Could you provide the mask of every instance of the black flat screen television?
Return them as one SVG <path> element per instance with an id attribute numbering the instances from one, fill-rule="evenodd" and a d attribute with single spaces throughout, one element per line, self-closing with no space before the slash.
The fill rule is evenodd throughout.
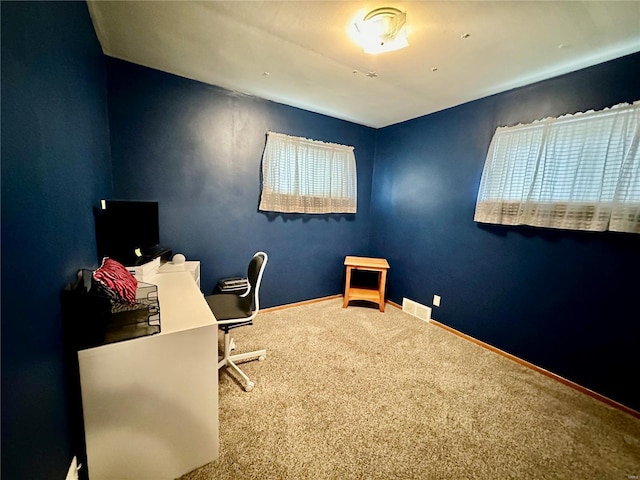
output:
<path id="1" fill-rule="evenodd" d="M 100 208 L 94 208 L 98 256 L 100 261 L 105 257 L 111 258 L 125 265 L 136 265 L 158 256 L 162 253 L 159 244 L 159 217 L 158 202 L 141 201 L 103 200 Z"/>

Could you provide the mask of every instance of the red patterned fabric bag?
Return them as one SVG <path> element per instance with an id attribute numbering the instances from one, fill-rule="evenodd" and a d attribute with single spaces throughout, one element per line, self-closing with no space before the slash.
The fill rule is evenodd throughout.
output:
<path id="1" fill-rule="evenodd" d="M 137 285 L 137 280 L 122 264 L 112 259 L 105 257 L 100 267 L 93 273 L 93 277 L 104 292 L 111 298 L 117 301 L 123 301 L 131 304 L 135 304 Z"/>

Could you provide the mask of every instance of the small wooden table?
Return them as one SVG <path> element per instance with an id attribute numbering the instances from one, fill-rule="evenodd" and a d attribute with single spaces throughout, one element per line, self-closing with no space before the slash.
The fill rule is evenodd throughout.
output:
<path id="1" fill-rule="evenodd" d="M 347 307 L 350 300 L 363 300 L 378 303 L 380 312 L 384 312 L 385 304 L 385 291 L 387 271 L 390 267 L 386 259 L 380 258 L 375 258 L 351 256 L 346 256 L 344 263 L 346 267 L 346 275 L 343 308 Z M 351 287 L 351 273 L 353 269 L 378 272 L 378 284 L 376 288 L 356 287 Z"/>

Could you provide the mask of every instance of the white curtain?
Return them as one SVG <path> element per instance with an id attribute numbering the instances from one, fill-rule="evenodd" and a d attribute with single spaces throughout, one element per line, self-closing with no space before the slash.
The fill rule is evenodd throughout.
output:
<path id="1" fill-rule="evenodd" d="M 357 205 L 357 182 L 355 156 L 353 147 L 290 136 L 269 131 L 262 161 L 262 193 L 259 209 L 265 211 L 320 214 L 325 213 L 355 213 Z"/>
<path id="2" fill-rule="evenodd" d="M 492 140 L 485 163 L 478 195 L 474 220 L 479 222 L 512 225 L 528 225 L 564 229 L 599 231 L 605 230 L 640 233 L 640 100 L 631 105 L 622 104 L 600 111 L 593 111 L 537 121 L 532 124 L 498 128 Z"/>

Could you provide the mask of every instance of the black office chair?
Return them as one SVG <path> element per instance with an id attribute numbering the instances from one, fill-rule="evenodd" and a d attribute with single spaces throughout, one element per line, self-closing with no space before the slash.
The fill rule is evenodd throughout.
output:
<path id="1" fill-rule="evenodd" d="M 249 284 L 246 291 L 240 295 L 234 294 L 217 294 L 204 296 L 216 319 L 219 327 L 224 333 L 224 353 L 218 364 L 218 370 L 225 366 L 232 367 L 245 381 L 244 389 L 248 392 L 252 390 L 255 384 L 248 377 L 235 363 L 237 361 L 257 358 L 262 361 L 266 358 L 266 349 L 238 354 L 231 354 L 234 342 L 229 333 L 231 329 L 239 327 L 251 325 L 253 320 L 259 312 L 259 290 L 263 273 L 268 259 L 267 253 L 257 252 L 249 262 L 247 277 Z"/>

